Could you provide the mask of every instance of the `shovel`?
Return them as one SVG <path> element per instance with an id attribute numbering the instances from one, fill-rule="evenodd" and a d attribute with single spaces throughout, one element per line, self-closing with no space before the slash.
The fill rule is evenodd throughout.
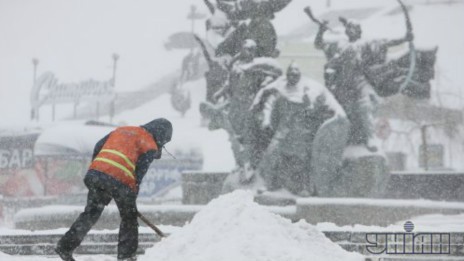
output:
<path id="1" fill-rule="evenodd" d="M 151 228 L 161 237 L 166 237 L 166 235 L 157 227 L 153 224 L 144 216 L 139 212 L 137 212 L 139 218 L 147 225 Z"/>

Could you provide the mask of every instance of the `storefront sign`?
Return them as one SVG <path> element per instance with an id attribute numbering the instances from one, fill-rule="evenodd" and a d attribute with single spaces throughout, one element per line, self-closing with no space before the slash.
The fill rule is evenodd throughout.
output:
<path id="1" fill-rule="evenodd" d="M 95 100 L 99 100 L 103 98 L 112 98 L 114 94 L 114 85 L 112 79 L 107 81 L 102 82 L 91 79 L 77 83 L 60 83 L 53 73 L 49 72 L 46 72 L 39 77 L 33 87 L 32 96 L 32 104 L 38 106 L 45 104 L 70 103 L 82 100 L 88 101 Z"/>

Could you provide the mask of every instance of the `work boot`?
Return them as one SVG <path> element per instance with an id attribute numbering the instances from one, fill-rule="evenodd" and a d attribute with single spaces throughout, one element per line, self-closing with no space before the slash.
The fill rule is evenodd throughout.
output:
<path id="1" fill-rule="evenodd" d="M 55 251 L 60 257 L 63 261 L 76 261 L 72 256 L 72 252 L 65 251 L 63 250 L 59 247 L 58 247 L 54 249 L 56 250 Z"/>

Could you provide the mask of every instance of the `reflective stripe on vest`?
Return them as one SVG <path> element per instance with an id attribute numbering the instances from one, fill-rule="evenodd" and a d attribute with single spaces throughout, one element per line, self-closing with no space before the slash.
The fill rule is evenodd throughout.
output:
<path id="1" fill-rule="evenodd" d="M 122 158 L 132 169 L 132 171 L 135 171 L 135 166 L 128 157 L 124 154 L 116 150 L 110 149 L 102 149 L 101 152 L 106 152 L 114 154 Z"/>
<path id="2" fill-rule="evenodd" d="M 113 166 L 118 168 L 125 172 L 127 176 L 133 179 L 135 179 L 134 174 L 125 167 L 114 161 L 108 159 L 102 158 L 95 158 L 95 161 L 100 161 L 113 165 Z"/>

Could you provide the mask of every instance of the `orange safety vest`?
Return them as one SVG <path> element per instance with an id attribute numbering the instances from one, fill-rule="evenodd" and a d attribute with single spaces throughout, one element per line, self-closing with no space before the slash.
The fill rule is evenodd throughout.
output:
<path id="1" fill-rule="evenodd" d="M 119 127 L 111 133 L 100 151 L 90 165 L 89 169 L 97 170 L 111 176 L 117 180 L 131 188 L 133 191 L 137 191 L 136 185 L 137 179 L 135 171 L 136 169 L 136 164 L 140 156 L 150 150 L 159 150 L 152 135 L 142 127 L 137 127 L 127 126 L 125 127 Z"/>

